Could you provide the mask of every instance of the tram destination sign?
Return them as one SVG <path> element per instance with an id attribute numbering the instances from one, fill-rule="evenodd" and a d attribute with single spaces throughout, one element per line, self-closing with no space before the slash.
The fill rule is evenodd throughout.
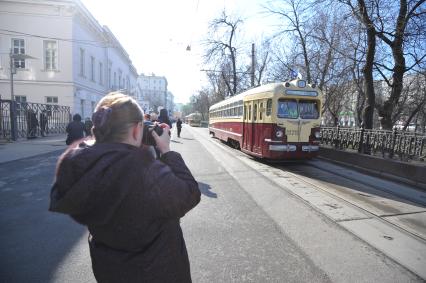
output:
<path id="1" fill-rule="evenodd" d="M 284 92 L 288 95 L 305 96 L 315 97 L 318 96 L 318 93 L 315 91 L 297 90 L 287 90 Z"/>

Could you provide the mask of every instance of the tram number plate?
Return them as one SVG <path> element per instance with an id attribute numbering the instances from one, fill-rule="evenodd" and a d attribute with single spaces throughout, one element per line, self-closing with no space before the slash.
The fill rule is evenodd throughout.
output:
<path id="1" fill-rule="evenodd" d="M 289 130 L 285 132 L 287 133 L 285 134 L 292 136 L 298 136 L 299 134 L 299 130 Z"/>

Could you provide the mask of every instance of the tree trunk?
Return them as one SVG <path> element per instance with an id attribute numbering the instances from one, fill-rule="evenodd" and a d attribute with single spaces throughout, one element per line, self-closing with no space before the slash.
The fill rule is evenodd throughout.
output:
<path id="1" fill-rule="evenodd" d="M 364 67 L 362 71 L 365 79 L 364 84 L 366 99 L 366 103 L 363 114 L 363 121 L 365 129 L 373 129 L 373 118 L 375 103 L 375 96 L 373 74 L 373 66 L 375 54 L 376 40 L 376 33 L 374 25 L 370 19 L 368 13 L 364 0 L 358 0 L 358 3 L 363 23 L 367 30 L 367 47 L 366 62 Z"/>
<path id="2" fill-rule="evenodd" d="M 382 32 L 377 35 L 391 48 L 393 57 L 395 64 L 393 71 L 392 78 L 391 92 L 390 96 L 379 109 L 379 115 L 384 118 L 381 121 L 382 129 L 391 130 L 394 123 L 392 119 L 393 112 L 399 101 L 403 87 L 403 79 L 406 68 L 405 60 L 403 50 L 404 35 L 407 22 L 406 16 L 407 14 L 407 4 L 406 0 L 400 0 L 400 9 L 396 24 L 394 41 L 390 41 Z"/>

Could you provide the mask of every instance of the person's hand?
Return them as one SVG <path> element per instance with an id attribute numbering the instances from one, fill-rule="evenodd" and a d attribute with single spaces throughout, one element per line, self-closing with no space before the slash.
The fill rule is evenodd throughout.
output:
<path id="1" fill-rule="evenodd" d="M 163 123 L 159 124 L 159 125 L 163 130 L 163 132 L 161 136 L 157 136 L 159 135 L 154 131 L 152 131 L 153 138 L 154 138 L 156 142 L 156 146 L 162 155 L 163 154 L 169 151 L 170 151 L 170 128 L 167 124 Z"/>

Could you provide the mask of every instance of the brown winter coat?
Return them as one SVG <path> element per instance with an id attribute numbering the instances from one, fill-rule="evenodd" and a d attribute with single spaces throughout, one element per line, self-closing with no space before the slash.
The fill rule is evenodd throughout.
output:
<path id="1" fill-rule="evenodd" d="M 79 147 L 68 149 L 58 161 L 56 179 L 51 192 L 50 210 L 71 215 L 76 221 L 87 226 L 92 237 L 89 242 L 93 269 L 96 279 L 100 282 L 191 282 L 189 260 L 179 221 L 185 214 L 200 202 L 200 192 L 196 182 L 179 153 L 169 152 L 163 155 L 160 160 L 154 160 L 148 152 L 130 145 L 118 143 L 100 144 L 90 146 L 81 143 Z"/>

